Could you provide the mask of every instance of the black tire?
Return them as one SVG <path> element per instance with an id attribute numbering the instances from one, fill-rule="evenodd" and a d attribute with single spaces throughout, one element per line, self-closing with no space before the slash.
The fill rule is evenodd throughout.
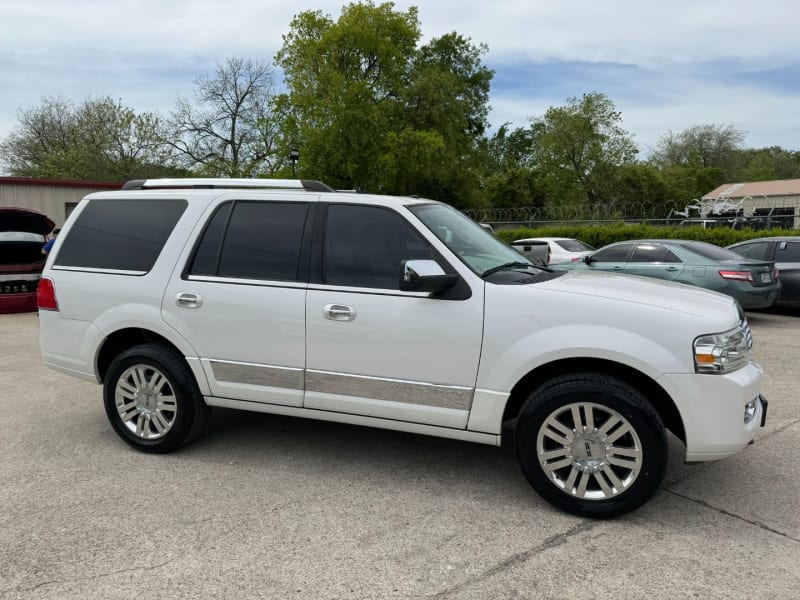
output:
<path id="1" fill-rule="evenodd" d="M 163 345 L 153 343 L 135 346 L 120 353 L 112 362 L 106 374 L 103 391 L 106 414 L 114 430 L 127 444 L 140 451 L 152 453 L 168 453 L 176 450 L 190 441 L 199 433 L 210 413 L 210 407 L 206 405 L 199 390 L 193 374 L 182 356 L 170 348 Z M 154 383 L 163 394 L 147 393 L 153 386 L 137 386 L 140 380 Z M 141 390 L 141 395 L 133 394 L 130 390 L 134 389 Z M 164 381 L 155 377 L 156 372 L 164 376 Z M 129 418 L 123 420 L 122 414 Z"/>
<path id="2" fill-rule="evenodd" d="M 641 392 L 620 379 L 598 373 L 564 374 L 543 384 L 532 392 L 522 409 L 515 430 L 515 442 L 518 459 L 523 472 L 531 485 L 545 500 L 562 510 L 580 516 L 596 518 L 612 518 L 632 511 L 644 504 L 658 489 L 665 475 L 668 451 L 666 431 L 659 415 Z M 575 427 L 576 407 L 580 427 Z M 587 426 L 587 432 L 575 430 Z M 567 434 L 571 424 L 572 435 Z M 594 427 L 589 426 L 590 416 Z"/>

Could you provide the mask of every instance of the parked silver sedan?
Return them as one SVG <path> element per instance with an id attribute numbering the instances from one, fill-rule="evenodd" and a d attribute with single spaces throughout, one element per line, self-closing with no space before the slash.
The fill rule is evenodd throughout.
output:
<path id="1" fill-rule="evenodd" d="M 780 294 L 782 287 L 773 261 L 747 259 L 732 251 L 709 243 L 696 241 L 655 239 L 626 241 L 608 245 L 584 257 L 583 262 L 554 265 L 553 269 L 564 270 L 578 269 L 606 271 L 664 279 L 705 288 L 732 296 L 746 309 L 764 308 L 773 304 Z"/>

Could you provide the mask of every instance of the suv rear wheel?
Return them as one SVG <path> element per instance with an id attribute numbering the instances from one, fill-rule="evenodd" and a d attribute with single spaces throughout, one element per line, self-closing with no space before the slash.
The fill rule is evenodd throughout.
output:
<path id="1" fill-rule="evenodd" d="M 631 511 L 642 505 L 658 488 L 664 476 L 667 459 L 667 442 L 665 429 L 659 415 L 640 392 L 623 381 L 597 373 L 580 373 L 561 376 L 542 385 L 532 393 L 523 408 L 516 427 L 515 440 L 520 465 L 532 487 L 546 500 L 558 508 L 578 515 L 599 518 L 611 518 Z"/>
<path id="2" fill-rule="evenodd" d="M 124 441 L 141 452 L 166 453 L 176 450 L 196 436 L 210 413 L 210 408 L 205 404 L 190 370 L 183 358 L 173 350 L 158 344 L 145 344 L 130 348 L 117 356 L 110 365 L 104 381 L 104 403 L 107 416 L 113 428 Z"/>

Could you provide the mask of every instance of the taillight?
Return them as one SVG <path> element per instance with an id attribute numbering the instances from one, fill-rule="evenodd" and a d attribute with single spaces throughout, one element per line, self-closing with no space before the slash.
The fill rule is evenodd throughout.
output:
<path id="1" fill-rule="evenodd" d="M 58 311 L 58 304 L 56 298 L 54 283 L 50 278 L 44 277 L 40 281 L 38 286 L 37 297 L 38 308 L 41 310 L 49 310 Z"/>
<path id="2" fill-rule="evenodd" d="M 725 279 L 736 280 L 748 281 L 752 282 L 753 278 L 752 273 L 748 271 L 719 271 L 720 276 Z"/>
<path id="3" fill-rule="evenodd" d="M 776 266 L 773 273 L 773 278 L 776 282 L 779 278 L 779 270 Z"/>

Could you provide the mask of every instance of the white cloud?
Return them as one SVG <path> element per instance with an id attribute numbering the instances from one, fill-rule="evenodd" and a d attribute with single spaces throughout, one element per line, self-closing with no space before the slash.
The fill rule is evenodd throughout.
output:
<path id="1" fill-rule="evenodd" d="M 228 56 L 235 55 L 272 60 L 295 13 L 318 9 L 337 18 L 346 0 L 291 1 L 253 0 L 0 0 L 0 70 L 5 84 L 0 88 L 0 139 L 15 125 L 17 108 L 37 105 L 42 96 L 61 95 L 71 98 L 110 95 L 139 110 L 169 111 L 177 94 L 190 94 L 194 78 Z M 396 0 L 396 10 L 418 5 L 424 39 L 454 31 L 490 46 L 486 62 L 499 71 L 513 64 L 546 61 L 616 62 L 639 66 L 657 73 L 673 73 L 683 65 L 715 62 L 744 65 L 760 70 L 800 64 L 800 49 L 796 42 L 800 24 L 800 11 L 786 0 L 670 0 L 574 0 L 565 3 L 548 0 L 419 0 Z M 796 97 L 778 96 L 765 90 L 708 84 L 704 81 L 656 75 L 647 81 L 665 102 L 656 107 L 632 96 L 610 92 L 640 144 L 652 143 L 662 132 L 700 122 L 733 122 L 748 130 L 753 145 L 777 143 L 796 148 L 800 142 Z M 565 97 L 543 90 L 534 98 L 516 98 L 505 89 L 493 92 L 492 123 L 496 126 L 507 120 L 523 126 L 527 117 L 543 113 L 549 105 L 563 103 Z M 576 94 L 585 91 L 576 79 Z"/>

